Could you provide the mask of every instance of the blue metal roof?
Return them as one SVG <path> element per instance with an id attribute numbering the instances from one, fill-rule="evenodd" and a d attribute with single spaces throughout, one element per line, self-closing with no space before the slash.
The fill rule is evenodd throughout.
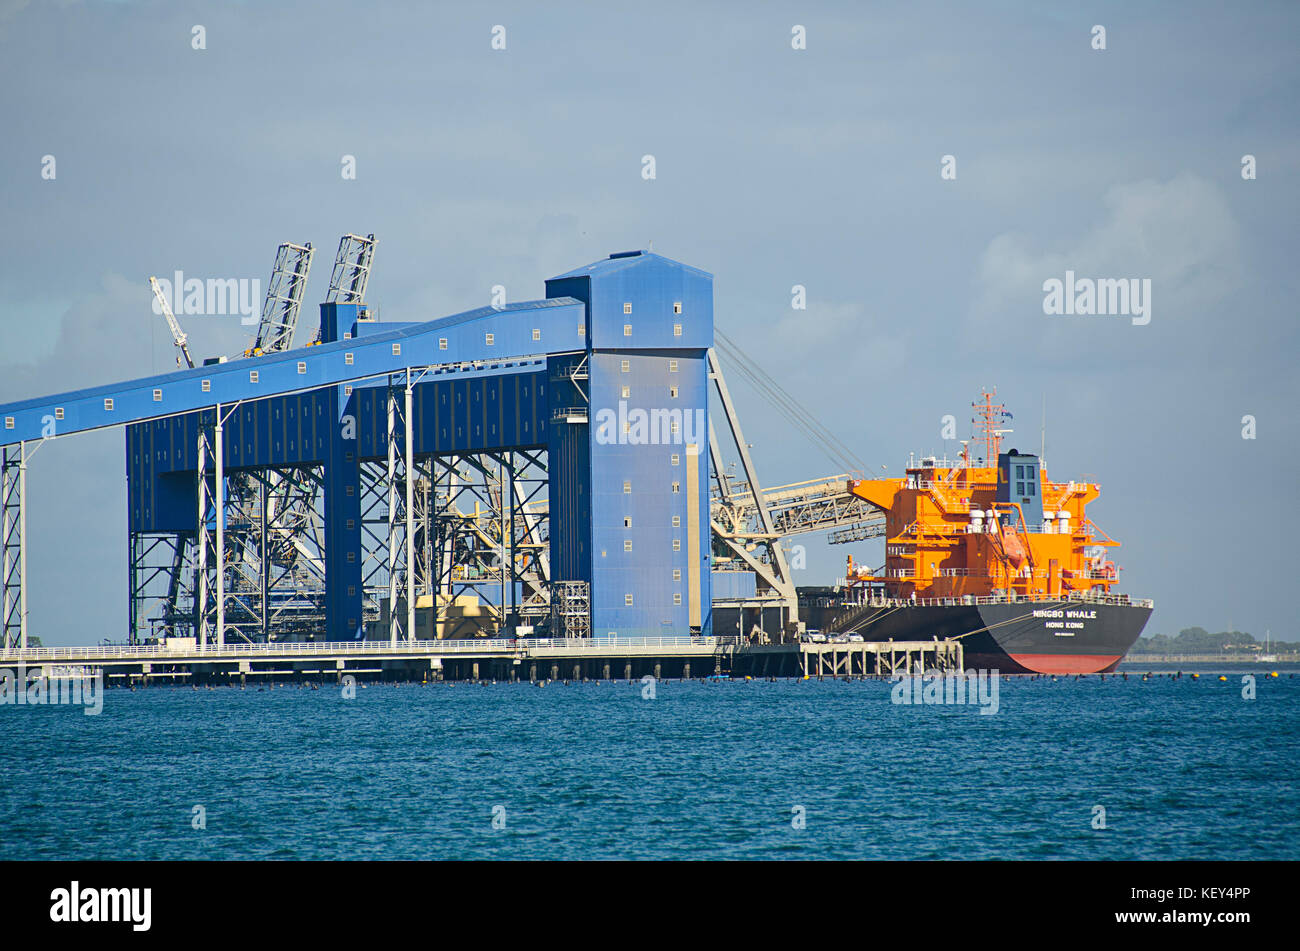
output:
<path id="1" fill-rule="evenodd" d="M 712 275 L 708 272 L 656 254 L 646 250 L 613 253 L 607 258 L 553 277 L 548 281 L 555 281 L 578 277 L 595 276 L 602 276 L 630 268 L 652 264 L 688 271 L 712 279 Z"/>
<path id="2" fill-rule="evenodd" d="M 240 400 L 256 399 L 403 371 L 408 367 L 473 362 L 498 363 L 527 356 L 583 350 L 585 337 L 577 332 L 585 322 L 585 305 L 571 298 L 554 298 L 481 308 L 421 323 L 398 325 L 387 331 L 334 342 L 14 402 L 0 405 L 0 445 L 138 422 Z M 480 334 L 494 334 L 491 346 Z"/>

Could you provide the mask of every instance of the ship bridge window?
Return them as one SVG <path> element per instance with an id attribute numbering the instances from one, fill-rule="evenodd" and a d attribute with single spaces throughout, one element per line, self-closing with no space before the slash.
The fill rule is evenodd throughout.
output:
<path id="1" fill-rule="evenodd" d="M 1015 464 L 1014 469 L 1014 477 L 1017 495 L 1023 497 L 1036 495 L 1036 480 L 1034 476 L 1032 465 Z"/>

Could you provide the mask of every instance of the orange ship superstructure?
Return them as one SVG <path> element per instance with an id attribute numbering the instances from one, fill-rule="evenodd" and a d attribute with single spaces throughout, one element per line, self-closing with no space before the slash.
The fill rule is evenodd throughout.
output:
<path id="1" fill-rule="evenodd" d="M 967 664 L 1010 672 L 1089 673 L 1113 670 L 1138 637 L 1154 605 L 1117 592 L 1118 570 L 1107 551 L 1119 545 L 1088 517 L 1088 506 L 1100 496 L 1096 483 L 1050 481 L 1039 455 L 1001 448 L 1004 420 L 1011 418 L 991 390 L 975 404 L 975 431 L 955 463 L 928 456 L 908 466 L 903 478 L 849 480 L 848 491 L 886 513 L 885 563 L 878 569 L 862 568 L 849 559 L 843 609 L 824 621 L 838 632 L 859 634 L 868 640 L 955 638 L 963 640 Z"/>
<path id="2" fill-rule="evenodd" d="M 1060 598 L 1073 592 L 1106 594 L 1118 580 L 1118 571 L 1105 550 L 1119 545 L 1087 518 L 1087 506 L 1099 496 L 1099 486 L 1085 482 L 1050 482 L 1037 455 L 1000 451 L 1002 406 L 994 402 L 995 392 L 986 392 L 975 406 L 979 428 L 973 443 L 984 448 L 984 455 L 973 459 L 969 443 L 955 465 L 928 456 L 906 470 L 905 478 L 849 481 L 850 492 L 886 512 L 886 560 L 881 576 L 850 571 L 849 578 L 857 583 L 880 582 L 894 598 L 945 598 L 1007 596 L 1026 598 Z"/>

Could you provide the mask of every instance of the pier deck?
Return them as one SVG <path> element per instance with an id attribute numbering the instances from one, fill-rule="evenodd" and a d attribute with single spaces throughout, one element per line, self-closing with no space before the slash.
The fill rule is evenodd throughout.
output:
<path id="1" fill-rule="evenodd" d="M 654 637 L 486 639 L 427 641 L 302 642 L 226 645 L 221 648 L 167 645 L 30 648 L 0 651 L 0 669 L 25 669 L 27 678 L 102 671 L 108 682 L 246 682 L 247 678 L 339 679 L 348 674 L 400 680 L 630 679 L 647 675 L 690 678 L 723 673 L 754 676 L 817 677 L 884 676 L 962 669 L 962 648 L 958 641 L 872 642 L 840 644 L 791 643 L 754 647 L 733 637 Z"/>
<path id="2" fill-rule="evenodd" d="M 962 670 L 965 666 L 961 641 L 934 639 L 930 641 L 900 641 L 833 643 L 805 643 L 742 647 L 733 658 L 733 672 L 756 676 L 848 677 L 909 675 Z"/>

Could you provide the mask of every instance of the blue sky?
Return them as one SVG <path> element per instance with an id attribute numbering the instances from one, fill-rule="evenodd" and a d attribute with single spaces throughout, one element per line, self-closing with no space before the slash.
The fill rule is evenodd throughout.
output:
<path id="1" fill-rule="evenodd" d="M 899 472 L 911 451 L 944 451 L 940 419 L 956 415 L 962 436 L 980 385 L 995 385 L 1015 415 L 1019 445 L 1037 447 L 1044 398 L 1050 475 L 1101 483 L 1091 517 L 1118 540 L 1124 590 L 1158 602 L 1148 634 L 1198 625 L 1296 637 L 1290 531 L 1298 473 L 1295 227 L 1300 159 L 1296 130 L 1300 9 L 1290 4 L 820 4 L 104 3 L 0 1 L 0 301 L 0 401 L 143 375 L 173 365 L 171 338 L 150 306 L 150 274 L 268 278 L 277 243 L 310 241 L 321 250 L 307 291 L 307 322 L 328 285 L 328 258 L 345 230 L 379 237 L 370 295 L 386 319 L 426 319 L 484 304 L 497 283 L 515 300 L 542 297 L 544 278 L 620 250 L 645 246 L 714 273 L 717 323 L 870 464 Z M 31 471 L 31 630 L 53 644 L 120 636 L 126 618 L 124 456 L 120 434 L 94 434 L 42 446 Z M 1152 321 L 1044 315 L 1042 282 L 1069 269 L 1082 276 L 1151 278 Z M 736 380 L 732 382 L 762 477 L 775 485 L 839 471 Z M 233 353 L 247 340 L 237 317 L 187 320 L 196 354 Z M 804 583 L 826 583 L 840 572 L 845 553 L 879 564 L 879 551 L 810 543 Z M 808 309 L 790 309 L 792 285 L 807 287 Z M 940 179 L 942 156 L 956 156 L 957 179 Z M 356 180 L 340 177 L 342 155 L 356 156 Z M 642 155 L 655 155 L 657 178 L 641 179 Z M 806 27 L 807 49 L 791 49 L 793 25 Z M 1257 439 L 1241 439 L 1243 415 L 1256 417 Z M 41 179 L 42 156 L 56 156 L 56 179 Z M 206 28 L 206 50 L 191 49 L 193 25 Z M 1091 48 L 1093 25 L 1106 27 L 1106 50 Z M 1245 154 L 1256 156 L 1257 179 L 1240 175 Z M 490 48 L 496 24 L 506 27 L 506 50 Z"/>

